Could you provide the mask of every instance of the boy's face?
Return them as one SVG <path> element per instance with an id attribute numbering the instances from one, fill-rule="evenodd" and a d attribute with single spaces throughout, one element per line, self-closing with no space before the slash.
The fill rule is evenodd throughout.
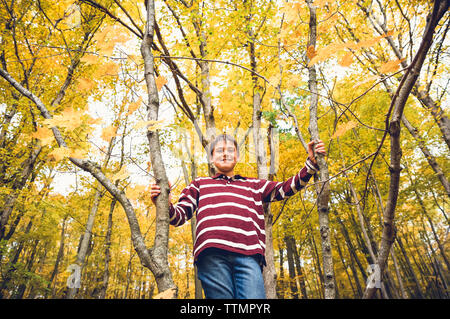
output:
<path id="1" fill-rule="evenodd" d="M 218 171 L 218 173 L 227 173 L 232 172 L 238 160 L 237 150 L 233 142 L 227 140 L 225 141 L 220 141 L 215 145 L 211 159 L 212 163 L 214 164 Z"/>

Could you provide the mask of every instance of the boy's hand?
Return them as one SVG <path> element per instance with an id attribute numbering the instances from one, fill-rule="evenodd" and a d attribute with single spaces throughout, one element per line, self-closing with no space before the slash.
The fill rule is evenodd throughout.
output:
<path id="1" fill-rule="evenodd" d="M 319 153 L 325 156 L 326 154 L 325 144 L 320 140 L 316 140 L 318 141 L 311 141 L 307 144 L 308 150 L 308 156 L 313 163 L 316 164 L 317 164 L 316 158 L 315 158 L 314 154 L 317 153 Z M 315 149 L 315 153 L 314 152 Z"/>
<path id="2" fill-rule="evenodd" d="M 156 198 L 160 193 L 160 187 L 156 184 L 151 184 L 150 187 L 150 194 L 152 202 L 155 204 L 156 200 Z M 171 192 L 169 192 L 169 203 L 173 202 L 172 201 Z M 169 186 L 171 189 L 171 184 L 169 181 Z"/>

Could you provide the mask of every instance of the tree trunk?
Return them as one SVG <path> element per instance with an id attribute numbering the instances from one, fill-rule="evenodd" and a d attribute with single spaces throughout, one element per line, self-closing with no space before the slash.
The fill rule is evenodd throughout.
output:
<path id="1" fill-rule="evenodd" d="M 317 276 L 319 277 L 320 286 L 318 289 L 318 296 L 324 297 L 324 283 L 322 269 L 320 263 L 320 259 L 316 244 L 314 237 L 313 229 L 311 223 L 309 226 L 311 231 L 310 236 L 310 240 L 312 248 L 313 256 L 313 260 L 314 268 L 315 268 L 317 272 Z"/>
<path id="2" fill-rule="evenodd" d="M 280 239 L 279 244 L 279 259 L 280 261 L 279 266 L 280 264 L 279 271 L 279 279 L 278 281 L 279 285 L 277 291 L 277 298 L 280 299 L 284 299 L 285 292 L 284 275 L 284 265 L 283 267 L 284 261 L 284 250 L 282 246 L 282 242 Z"/>
<path id="3" fill-rule="evenodd" d="M 298 299 L 298 289 L 295 266 L 294 261 L 294 253 L 295 247 L 293 247 L 292 237 L 291 235 L 289 236 L 285 236 L 284 239 L 286 246 L 288 264 L 289 278 L 289 284 L 291 292 L 291 295 L 293 299 Z"/>
<path id="4" fill-rule="evenodd" d="M 168 263 L 169 216 L 169 203 L 168 198 L 170 189 L 162 157 L 158 130 L 149 130 L 147 133 L 150 149 L 150 157 L 155 180 L 161 189 L 161 193 L 156 199 L 156 228 L 154 244 L 151 250 L 153 259 L 159 270 L 155 275 L 159 293 L 172 289 L 174 298 L 177 293 L 177 288 L 172 278 Z M 147 0 L 146 3 L 147 14 L 145 32 L 141 47 L 141 53 L 144 61 L 145 73 L 145 78 L 148 94 L 147 113 L 148 111 L 147 119 L 150 121 L 158 121 L 159 99 L 155 80 L 154 61 L 152 50 L 155 24 L 155 5 L 153 0 Z"/>
<path id="5" fill-rule="evenodd" d="M 25 185 L 28 179 L 32 172 L 37 159 L 40 153 L 42 148 L 40 144 L 34 146 L 32 151 L 27 159 L 21 164 L 22 170 L 20 176 L 16 179 L 11 187 L 12 191 L 6 198 L 2 208 L 0 212 L 0 241 L 4 238 L 6 230 L 6 225 L 8 224 L 9 218 L 12 212 L 17 199 L 22 189 Z"/>
<path id="6" fill-rule="evenodd" d="M 344 270 L 346 274 L 351 287 L 354 295 L 355 296 L 361 297 L 363 293 L 362 290 L 361 286 L 358 279 L 356 270 L 354 267 L 353 263 L 351 261 L 348 265 L 345 261 L 342 251 L 340 247 L 339 240 L 336 234 L 335 233 L 335 238 L 337 250 L 343 265 Z M 355 277 L 355 283 L 357 288 L 356 292 L 352 282 L 351 277 L 348 271 L 348 267 L 350 267 L 353 273 L 354 279 Z"/>
<path id="7" fill-rule="evenodd" d="M 109 267 L 111 260 L 111 254 L 110 250 L 111 246 L 112 228 L 113 222 L 113 214 L 117 200 L 114 197 L 111 202 L 108 216 L 107 227 L 107 231 L 105 239 L 105 263 L 104 267 L 103 280 L 98 296 L 99 299 L 105 299 L 107 290 L 109 283 Z"/>
<path id="8" fill-rule="evenodd" d="M 93 202 L 88 218 L 85 228 L 85 231 L 80 242 L 76 259 L 75 263 L 80 267 L 80 274 L 83 274 L 83 269 L 85 265 L 85 261 L 90 245 L 91 245 L 92 231 L 94 225 L 95 217 L 97 213 L 100 202 L 102 195 L 100 184 L 97 181 L 96 185 L 96 189 Z M 78 291 L 78 288 L 74 287 L 72 288 L 68 288 L 67 299 L 74 299 Z"/>
<path id="9" fill-rule="evenodd" d="M 432 13 L 428 17 L 422 41 L 414 58 L 405 74 L 404 74 L 391 103 L 390 110 L 393 111 L 391 120 L 387 116 L 387 127 L 390 137 L 391 152 L 390 165 L 390 180 L 388 198 L 383 216 L 383 227 L 378 258 L 378 265 L 381 275 L 384 273 L 391 247 L 395 239 L 395 229 L 394 220 L 399 188 L 401 167 L 400 164 L 401 157 L 400 138 L 400 122 L 403 115 L 403 111 L 408 97 L 420 73 L 424 60 L 433 41 L 433 34 L 436 26 L 449 7 L 449 0 L 434 1 Z M 367 288 L 363 298 L 373 298 L 376 288 Z"/>
<path id="10" fill-rule="evenodd" d="M 397 237 L 397 242 L 402 253 L 410 273 L 414 282 L 416 286 L 416 296 L 419 298 L 424 299 L 424 296 L 422 290 L 420 286 L 420 283 L 411 264 L 411 263 L 404 247 L 402 241 L 400 237 Z"/>
<path id="11" fill-rule="evenodd" d="M 53 281 L 57 275 L 58 274 L 59 266 L 64 254 L 65 233 L 65 229 L 67 217 L 66 215 L 63 220 L 62 228 L 61 232 L 60 241 L 60 245 L 55 263 L 53 270 L 50 277 L 48 281 L 49 281 L 45 295 L 46 299 L 49 292 L 50 292 Z M 54 290 L 52 290 L 52 298 L 54 298 Z"/>
<path id="12" fill-rule="evenodd" d="M 330 186 L 328 180 L 329 179 L 328 166 L 322 154 L 316 154 L 317 163 L 319 167 L 320 171 L 318 191 L 317 207 L 318 211 L 322 246 L 322 253 L 324 276 L 324 285 L 325 299 L 334 299 L 336 295 L 335 278 L 333 266 L 332 253 L 329 225 L 329 214 Z M 312 140 L 320 140 L 317 120 L 318 118 L 318 91 L 316 70 L 314 66 L 309 66 L 308 71 L 309 75 L 308 86 L 311 94 L 309 130 Z M 317 26 L 316 9 L 311 0 L 306 0 L 309 10 L 310 15 L 309 26 L 309 35 L 308 46 L 316 47 Z M 309 64 L 309 59 L 306 60 Z"/>
<path id="13" fill-rule="evenodd" d="M 300 288 L 300 290 L 302 294 L 302 299 L 308 299 L 307 294 L 305 280 L 305 276 L 302 269 L 299 252 L 297 249 L 296 240 L 295 242 L 295 237 L 292 237 L 293 241 L 294 251 L 293 250 L 294 255 L 294 259 L 297 271 L 297 276 Z"/>

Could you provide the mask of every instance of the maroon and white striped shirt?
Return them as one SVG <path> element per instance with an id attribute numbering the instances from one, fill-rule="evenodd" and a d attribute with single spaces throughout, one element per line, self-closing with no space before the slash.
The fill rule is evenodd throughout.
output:
<path id="1" fill-rule="evenodd" d="M 183 190 L 176 206 L 170 204 L 170 225 L 179 226 L 183 224 L 193 216 L 195 211 L 197 215 L 196 235 L 194 245 L 194 260 L 197 260 L 198 256 L 204 249 L 213 247 L 246 255 L 260 254 L 264 258 L 265 248 L 265 229 L 263 203 L 277 201 L 293 195 L 303 188 L 318 169 L 308 158 L 304 166 L 299 173 L 284 182 L 267 181 L 263 179 L 247 178 L 236 174 L 231 178 L 221 174 L 217 174 L 212 177 L 199 177 Z"/>

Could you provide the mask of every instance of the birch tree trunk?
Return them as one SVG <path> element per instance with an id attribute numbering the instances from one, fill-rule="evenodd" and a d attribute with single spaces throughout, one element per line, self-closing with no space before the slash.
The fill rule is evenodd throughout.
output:
<path id="1" fill-rule="evenodd" d="M 95 219 L 98 209 L 102 195 L 102 191 L 99 181 L 96 184 L 94 199 L 88 218 L 85 228 L 85 231 L 80 242 L 76 259 L 75 263 L 80 267 L 80 274 L 82 274 L 85 262 L 86 256 L 90 246 L 91 240 L 92 230 L 94 225 Z M 74 299 L 78 291 L 78 288 L 74 287 L 73 288 L 69 288 L 66 297 L 68 299 Z"/>
<path id="2" fill-rule="evenodd" d="M 319 183 L 317 205 L 319 217 L 319 222 L 322 245 L 322 254 L 324 277 L 324 295 L 325 299 L 334 299 L 336 295 L 335 279 L 332 256 L 330 232 L 329 227 L 329 209 L 328 205 L 330 198 L 330 189 L 328 179 L 329 179 L 328 166 L 324 158 L 321 154 L 316 154 L 317 163 L 319 167 L 320 171 L 319 181 L 324 181 L 323 183 Z M 309 130 L 312 140 L 320 140 L 317 119 L 318 99 L 317 76 L 315 66 L 308 67 L 309 79 L 308 84 L 311 95 L 310 111 Z M 308 47 L 312 46 L 316 47 L 316 31 L 317 27 L 316 10 L 312 0 L 306 0 L 309 10 L 310 15 L 309 26 L 309 34 Z"/>
<path id="3" fill-rule="evenodd" d="M 387 123 L 387 127 L 390 138 L 391 151 L 390 166 L 390 180 L 388 198 L 385 209 L 383 213 L 383 228 L 377 262 L 381 276 L 384 273 L 389 255 L 391 247 L 395 239 L 396 232 L 394 222 L 395 216 L 395 212 L 398 196 L 401 166 L 400 165 L 401 156 L 400 139 L 400 124 L 406 102 L 409 95 L 420 73 L 424 61 L 433 41 L 433 36 L 434 30 L 438 23 L 449 7 L 449 0 L 435 0 L 432 11 L 428 17 L 427 22 L 421 44 L 413 60 L 404 75 L 391 103 L 390 110 L 393 110 L 392 117 Z M 363 298 L 373 298 L 376 288 L 366 288 Z"/>
<path id="4" fill-rule="evenodd" d="M 154 261 L 158 266 L 160 273 L 155 278 L 157 282 L 158 289 L 160 293 L 170 289 L 174 289 L 174 296 L 175 298 L 177 289 L 171 274 L 168 263 L 169 218 L 169 192 L 170 190 L 161 152 L 158 130 L 149 130 L 147 133 L 150 149 L 150 157 L 153 171 L 156 183 L 160 186 L 161 192 L 155 201 L 156 209 L 156 228 L 154 244 L 152 250 L 152 254 Z M 145 73 L 144 75 L 148 92 L 147 117 L 149 121 L 158 121 L 159 101 L 158 92 L 155 80 L 154 71 L 154 60 L 152 50 L 152 45 L 154 37 L 155 19 L 155 5 L 153 0 L 148 0 L 146 3 L 147 14 L 145 31 L 143 40 L 141 46 L 141 52 L 144 62 Z"/>

